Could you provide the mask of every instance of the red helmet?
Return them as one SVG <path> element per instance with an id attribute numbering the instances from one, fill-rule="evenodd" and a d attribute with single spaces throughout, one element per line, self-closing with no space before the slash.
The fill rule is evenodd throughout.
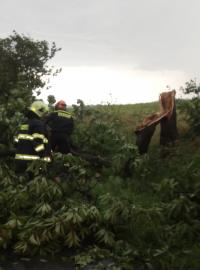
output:
<path id="1" fill-rule="evenodd" d="M 65 110 L 67 105 L 66 105 L 65 101 L 62 100 L 58 101 L 55 105 L 55 109 L 60 110 Z"/>

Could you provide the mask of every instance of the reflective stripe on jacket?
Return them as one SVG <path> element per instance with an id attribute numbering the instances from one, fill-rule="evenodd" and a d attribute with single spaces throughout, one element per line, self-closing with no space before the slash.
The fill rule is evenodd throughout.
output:
<path id="1" fill-rule="evenodd" d="M 44 123 L 38 118 L 33 118 L 35 119 L 31 119 L 27 120 L 27 122 L 22 124 L 19 129 L 18 133 L 15 137 L 15 141 L 17 146 L 17 150 L 16 152 L 15 159 L 20 160 L 26 160 L 28 161 L 40 159 L 46 161 L 50 161 L 50 148 L 47 137 L 47 132 Z"/>

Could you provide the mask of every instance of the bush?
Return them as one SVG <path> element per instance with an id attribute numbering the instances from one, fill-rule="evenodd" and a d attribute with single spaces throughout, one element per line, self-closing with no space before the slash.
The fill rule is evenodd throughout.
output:
<path id="1" fill-rule="evenodd" d="M 182 103 L 182 110 L 186 112 L 186 116 L 190 124 L 190 133 L 193 135 L 200 135 L 200 119 L 199 114 L 200 116 L 200 84 L 197 83 L 196 80 L 191 80 L 188 82 L 186 82 L 186 87 L 184 88 L 182 88 L 183 93 L 190 99 Z"/>

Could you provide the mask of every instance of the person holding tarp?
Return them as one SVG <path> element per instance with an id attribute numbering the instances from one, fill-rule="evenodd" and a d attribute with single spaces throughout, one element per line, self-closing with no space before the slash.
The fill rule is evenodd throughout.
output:
<path id="1" fill-rule="evenodd" d="M 160 123 L 161 127 L 160 136 L 160 145 L 165 147 L 174 142 L 177 138 L 178 133 L 177 131 L 176 118 L 175 95 L 176 94 L 175 90 L 167 92 L 164 92 L 160 94 L 160 112 L 152 114 L 144 119 L 141 125 L 140 125 L 136 128 L 135 133 L 137 138 L 136 141 L 140 154 L 144 154 L 148 152 L 148 147 L 155 130 L 156 126 Z"/>

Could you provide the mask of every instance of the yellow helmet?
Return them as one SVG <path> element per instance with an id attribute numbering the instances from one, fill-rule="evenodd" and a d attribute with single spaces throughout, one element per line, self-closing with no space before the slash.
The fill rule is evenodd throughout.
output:
<path id="1" fill-rule="evenodd" d="M 34 101 L 29 108 L 30 111 L 34 112 L 37 116 L 41 117 L 48 113 L 49 109 L 47 105 L 42 101 Z"/>

